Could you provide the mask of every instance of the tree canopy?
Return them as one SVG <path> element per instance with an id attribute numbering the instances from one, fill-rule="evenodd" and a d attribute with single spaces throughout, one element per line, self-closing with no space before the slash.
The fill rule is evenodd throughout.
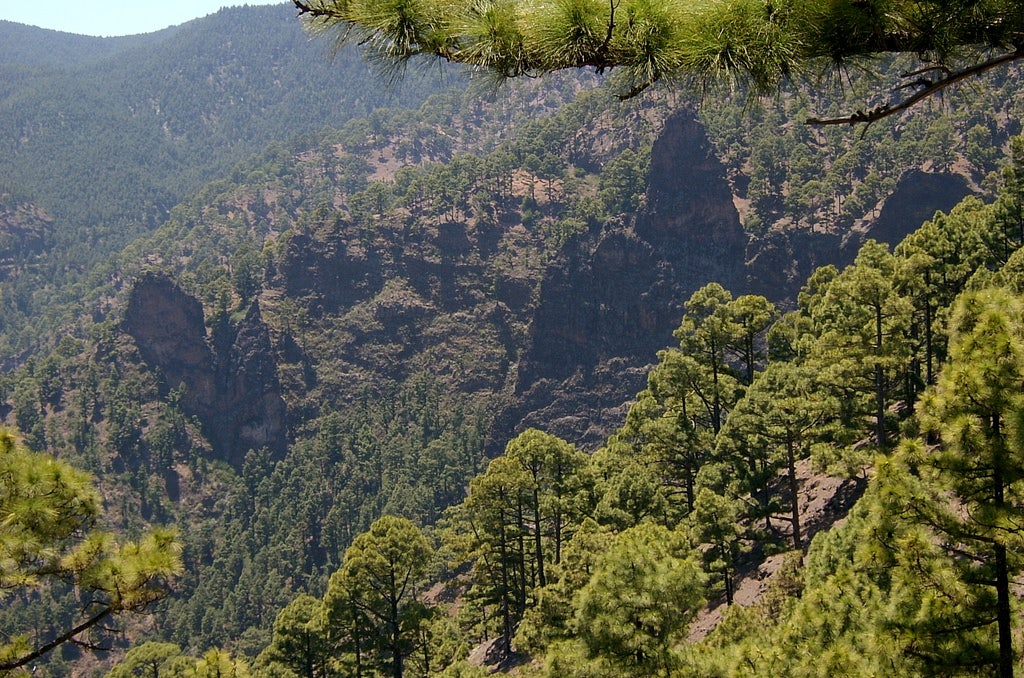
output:
<path id="1" fill-rule="evenodd" d="M 622 97 L 633 96 L 661 80 L 705 87 L 717 83 L 746 83 L 759 93 L 771 92 L 787 81 L 831 74 L 886 54 L 908 54 L 917 57 L 922 67 L 906 74 L 907 95 L 898 102 L 836 120 L 810 119 L 812 123 L 869 122 L 903 109 L 955 82 L 1024 57 L 1024 6 L 1014 0 L 699 0 L 684 2 L 669 0 L 451 0 L 292 0 L 314 30 L 336 31 L 341 41 L 354 40 L 367 47 L 371 59 L 397 64 L 414 57 L 429 56 L 469 65 L 503 78 L 540 75 L 574 67 L 625 71 L 629 83 Z"/>

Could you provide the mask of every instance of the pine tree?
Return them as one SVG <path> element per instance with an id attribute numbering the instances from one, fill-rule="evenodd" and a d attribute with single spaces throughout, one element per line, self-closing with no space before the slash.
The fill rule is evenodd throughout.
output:
<path id="1" fill-rule="evenodd" d="M 473 564 L 474 584 L 470 594 L 487 605 L 497 607 L 501 622 L 500 634 L 504 651 L 509 652 L 517 628 L 534 598 L 534 592 L 548 584 L 548 570 L 561 562 L 563 547 L 593 507 L 591 483 L 589 476 L 589 457 L 555 436 L 533 429 L 529 429 L 509 442 L 504 455 L 491 461 L 485 473 L 471 481 L 469 495 L 463 503 L 450 511 L 445 536 L 450 548 L 462 559 Z"/>
<path id="2" fill-rule="evenodd" d="M 717 442 L 716 461 L 730 465 L 734 493 L 738 496 L 749 496 L 758 502 L 759 510 L 754 514 L 764 518 L 768 528 L 776 505 L 772 498 L 775 478 L 780 470 L 785 471 L 784 504 L 788 506 L 794 549 L 804 547 L 800 512 L 796 462 L 808 456 L 817 433 L 835 407 L 833 399 L 818 388 L 813 374 L 806 368 L 790 363 L 772 363 L 758 378 L 737 405 Z"/>
<path id="3" fill-rule="evenodd" d="M 728 344 L 727 349 L 737 360 L 742 368 L 743 382 L 747 386 L 753 382 L 756 371 L 766 358 L 767 344 L 767 332 L 778 316 L 778 311 L 770 301 L 761 295 L 747 295 L 738 297 L 728 304 L 728 310 L 735 328 L 733 341 Z"/>
<path id="4" fill-rule="evenodd" d="M 184 657 L 181 648 L 172 643 L 155 642 L 151 641 L 142 643 L 130 649 L 119 663 L 107 673 L 107 678 L 165 678 L 172 663 Z"/>
<path id="5" fill-rule="evenodd" d="M 869 240 L 861 249 L 853 265 L 829 282 L 823 296 L 812 315 L 819 336 L 810 357 L 820 375 L 818 382 L 838 395 L 843 406 L 843 421 L 852 429 L 855 422 L 866 416 L 873 416 L 875 445 L 884 449 L 889 443 L 887 416 L 890 404 L 903 394 L 901 387 L 910 362 L 911 347 L 909 329 L 912 312 L 911 304 L 898 288 L 900 263 L 883 244 Z"/>
<path id="6" fill-rule="evenodd" d="M 461 552 L 459 559 L 473 564 L 473 585 L 468 595 L 498 609 L 501 627 L 499 631 L 504 651 L 509 652 L 515 631 L 526 610 L 529 587 L 529 560 L 531 552 L 527 547 L 526 507 L 530 499 L 530 479 L 520 463 L 502 455 L 491 461 L 485 473 L 472 479 L 468 498 L 449 512 L 446 539 L 452 549 Z"/>
<path id="7" fill-rule="evenodd" d="M 318 678 L 329 674 L 330 654 L 324 627 L 323 601 L 303 593 L 297 597 L 279 612 L 275 620 L 272 640 L 270 645 L 260 656 L 261 661 L 274 663 L 287 667 L 301 678 Z"/>
<path id="8" fill-rule="evenodd" d="M 342 570 L 344 574 L 332 579 L 335 589 L 328 592 L 328 603 L 334 611 L 328 613 L 329 617 L 348 619 L 355 624 L 366 623 L 365 627 L 352 626 L 348 636 L 366 640 L 372 667 L 395 678 L 402 678 L 405 672 L 405 660 L 415 649 L 420 625 L 424 618 L 418 587 L 427 570 L 433 551 L 425 536 L 410 520 L 392 516 L 384 516 L 373 523 L 369 531 L 358 536 L 346 552 Z M 351 586 L 355 595 L 348 599 L 338 587 Z M 352 614 L 347 611 L 349 602 L 359 614 Z"/>
<path id="9" fill-rule="evenodd" d="M 682 535 L 660 526 L 644 523 L 619 534 L 601 556 L 589 581 L 576 596 L 575 628 L 590 657 L 603 659 L 635 675 L 670 675 L 673 664 L 671 649 L 703 601 L 704 574 Z"/>
<path id="10" fill-rule="evenodd" d="M 679 376 L 683 382 L 680 386 L 688 387 L 707 411 L 708 427 L 716 435 L 721 428 L 728 409 L 735 400 L 737 382 L 734 373 L 726 358 L 727 349 L 741 334 L 741 328 L 736 325 L 731 309 L 732 295 L 718 283 L 709 283 L 695 292 L 686 303 L 686 311 L 679 328 L 673 333 L 680 343 L 679 350 L 685 360 L 693 361 L 693 370 L 684 370 Z M 679 389 L 680 397 L 685 397 L 685 391 Z"/>
<path id="11" fill-rule="evenodd" d="M 687 514 L 694 509 L 697 475 L 710 456 L 715 438 L 745 385 L 750 384 L 765 357 L 768 328 L 777 315 L 774 306 L 763 297 L 748 294 L 735 299 L 718 283 L 710 283 L 695 292 L 686 305 L 686 313 L 675 335 L 680 341 L 679 348 L 659 352 L 660 362 L 649 375 L 647 388 L 638 394 L 616 439 L 631 446 L 636 461 L 647 466 L 657 475 L 671 504 L 672 522 Z"/>
<path id="12" fill-rule="evenodd" d="M 705 486 L 699 491 L 693 512 L 688 516 L 688 525 L 692 542 L 707 547 L 701 550 L 707 572 L 717 574 L 721 579 L 727 604 L 731 605 L 734 600 L 734 583 L 735 563 L 741 551 L 741 538 L 742 530 L 739 522 L 743 507 L 741 502 L 716 493 Z"/>
<path id="13" fill-rule="evenodd" d="M 921 507 L 921 520 L 934 529 L 954 558 L 964 584 L 990 587 L 994 598 L 979 597 L 975 614 L 994 621 L 999 656 L 994 668 L 1000 676 L 1013 676 L 1014 667 L 1012 597 L 1011 580 L 1024 566 L 1018 555 L 1024 539 L 1018 518 L 1024 506 L 1024 401 L 1020 386 L 1024 381 L 1024 310 L 1019 299 L 1003 291 L 992 289 L 965 295 L 958 303 L 951 325 L 950 361 L 940 376 L 934 392 L 922 402 L 922 426 L 938 436 L 941 444 L 934 452 L 920 455 L 919 463 L 950 494 L 954 501 L 933 501 Z"/>
<path id="14" fill-rule="evenodd" d="M 531 586 L 546 586 L 545 568 L 547 563 L 557 564 L 560 560 L 563 543 L 571 536 L 571 526 L 581 520 L 584 507 L 580 505 L 578 496 L 582 489 L 584 471 L 589 461 L 589 456 L 578 451 L 570 444 L 554 436 L 535 429 L 528 429 L 509 442 L 504 455 L 520 465 L 528 477 L 529 530 L 533 548 L 533 562 Z"/>
<path id="15" fill-rule="evenodd" d="M 111 619 L 127 614 L 143 612 L 168 594 L 168 581 L 182 571 L 180 547 L 173 530 L 155 528 L 136 541 L 117 544 L 113 535 L 98 526 L 102 511 L 102 500 L 89 475 L 59 460 L 27 450 L 9 431 L 0 431 L 0 598 L 34 592 L 62 582 L 75 589 L 77 610 L 69 612 L 73 620 L 67 628 L 45 631 L 36 636 L 8 630 L 0 647 L 0 673 L 24 667 L 64 643 L 88 640 L 93 633 L 102 633 Z"/>

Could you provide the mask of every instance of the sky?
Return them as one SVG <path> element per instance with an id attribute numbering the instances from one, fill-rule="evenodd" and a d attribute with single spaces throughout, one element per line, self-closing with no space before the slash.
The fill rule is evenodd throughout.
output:
<path id="1" fill-rule="evenodd" d="M 67 32 L 87 35 L 108 37 L 152 32 L 214 13 L 225 6 L 281 4 L 281 0 L 48 0 L 44 3 L 38 3 L 27 0 L 0 0 L 0 19 Z"/>

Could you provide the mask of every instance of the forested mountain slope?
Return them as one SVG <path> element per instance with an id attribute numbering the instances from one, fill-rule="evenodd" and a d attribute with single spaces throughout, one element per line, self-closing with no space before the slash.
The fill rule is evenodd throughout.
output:
<path id="1" fill-rule="evenodd" d="M 105 38 L 73 34 L 27 26 L 0 19 L 0 62 L 7 66 L 15 65 L 36 67 L 42 72 L 49 70 L 54 72 L 91 65 L 104 59 L 116 56 L 134 48 L 143 48 L 157 43 L 164 39 L 174 28 L 141 35 Z"/>
<path id="2" fill-rule="evenodd" d="M 374 670 L 394 675 L 487 675 L 480 663 L 534 676 L 597 676 L 822 675 L 974 675 L 1020 664 L 1011 581 L 1021 567 L 1017 554 L 1021 445 L 1013 434 L 1024 364 L 1024 310 L 1020 304 L 1024 138 L 1017 138 L 995 201 L 967 198 L 947 214 L 939 213 L 893 248 L 868 239 L 847 268 L 822 267 L 803 285 L 795 311 L 780 315 L 770 301 L 757 295 L 734 296 L 714 282 L 690 295 L 672 347 L 664 350 L 617 431 L 593 455 L 538 429 L 524 430 L 470 482 L 466 496 L 422 529 L 393 505 L 353 540 L 321 594 L 300 593 L 277 614 L 270 642 L 255 657 L 254 633 L 229 642 L 230 652 L 203 656 L 256 675 L 350 675 Z M 153 665 L 172 672 L 198 660 L 194 646 L 144 644 L 127 654 L 118 671 Z M 321 464 L 359 464 L 340 420 L 324 432 Z M 863 493 L 846 520 L 825 519 L 805 503 L 829 498 L 845 476 L 849 500 Z M 262 489 L 249 495 L 257 511 L 234 513 L 254 538 L 266 527 L 265 496 Z M 767 559 L 771 580 L 758 597 L 743 593 L 741 575 Z M 706 602 L 729 607 L 713 631 L 689 626 Z M 277 472 L 294 468 L 294 451 L 271 475 L 278 491 L 289 486 Z M 416 434 L 427 433 L 423 418 L 401 418 Z M 427 412 L 411 398 L 397 412 Z M 328 481 L 342 481 L 342 468 L 327 468 Z M 249 457 L 242 475 L 251 479 L 257 458 Z M 281 591 L 276 577 L 264 592 Z"/>
<path id="3" fill-rule="evenodd" d="M 181 524 L 188 572 L 144 636 L 170 638 L 191 652 L 222 645 L 253 657 L 269 644 L 274 616 L 300 591 L 322 596 L 349 543 L 383 514 L 400 514 L 431 526 L 513 436 L 532 425 L 593 451 L 621 426 L 696 291 L 715 280 L 737 297 L 753 291 L 788 309 L 817 266 L 850 263 L 867 237 L 894 245 L 939 209 L 948 210 L 969 191 L 992 195 L 995 169 L 1022 113 L 1017 74 L 886 126 L 816 131 L 793 122 L 831 103 L 795 92 L 766 103 L 733 98 L 695 101 L 656 91 L 622 104 L 598 79 L 582 74 L 516 84 L 493 94 L 463 86 L 439 94 L 433 79 L 407 81 L 397 102 L 352 53 L 330 63 L 302 34 L 288 7 L 228 9 L 76 67 L 47 65 L 49 76 L 22 80 L 0 103 L 0 214 L 6 244 L 2 288 L 6 416 L 34 448 L 67 457 L 99 474 L 115 524 L 130 531 L 150 522 Z"/>
<path id="4" fill-rule="evenodd" d="M 438 73 L 411 76 L 396 87 L 383 86 L 373 70 L 350 51 L 330 60 L 328 46 L 311 43 L 287 6 L 230 8 L 183 26 L 143 36 L 110 39 L 86 38 L 5 23 L 0 68 L 5 75 L 0 86 L 0 193 L 12 192 L 26 197 L 55 217 L 52 249 L 41 263 L 40 273 L 10 282 L 29 308 L 5 308 L 5 345 L 23 348 L 34 340 L 30 329 L 23 335 L 27 318 L 52 316 L 55 306 L 76 303 L 78 297 L 65 287 L 77 284 L 95 285 L 95 268 L 135 238 L 163 222 L 174 205 L 208 181 L 223 175 L 236 163 L 271 142 L 368 115 L 377 106 L 419 105 L 428 93 L 459 83 L 455 77 L 440 85 Z M 26 62 L 35 49 L 45 49 L 50 56 Z M 26 52 L 16 47 L 33 44 Z"/>

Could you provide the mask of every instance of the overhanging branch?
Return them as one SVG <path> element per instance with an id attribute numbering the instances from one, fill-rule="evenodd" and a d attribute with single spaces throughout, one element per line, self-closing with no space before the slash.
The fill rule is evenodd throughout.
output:
<path id="1" fill-rule="evenodd" d="M 344 19 L 343 15 L 336 11 L 327 9 L 322 6 L 300 0 L 293 0 L 294 5 L 298 11 L 299 16 L 308 15 L 315 19 Z"/>
<path id="2" fill-rule="evenodd" d="M 1014 61 L 1024 59 L 1024 48 L 1017 48 L 1015 51 L 998 56 L 961 71 L 951 72 L 944 76 L 935 80 L 919 79 L 908 85 L 922 87 L 915 94 L 894 105 L 887 104 L 867 111 L 859 110 L 849 116 L 834 118 L 808 118 L 804 123 L 813 126 L 870 124 L 887 117 L 905 111 L 923 100 L 963 80 L 978 76 L 992 69 L 1006 65 Z M 905 74 L 904 77 L 911 77 L 923 74 L 928 70 Z"/>
<path id="3" fill-rule="evenodd" d="M 73 628 L 26 654 L 0 663 L 0 672 L 10 671 L 22 667 L 44 655 L 62 644 L 73 640 L 80 634 L 96 625 L 115 612 L 114 608 L 110 606 L 105 606 L 97 613 Z"/>

